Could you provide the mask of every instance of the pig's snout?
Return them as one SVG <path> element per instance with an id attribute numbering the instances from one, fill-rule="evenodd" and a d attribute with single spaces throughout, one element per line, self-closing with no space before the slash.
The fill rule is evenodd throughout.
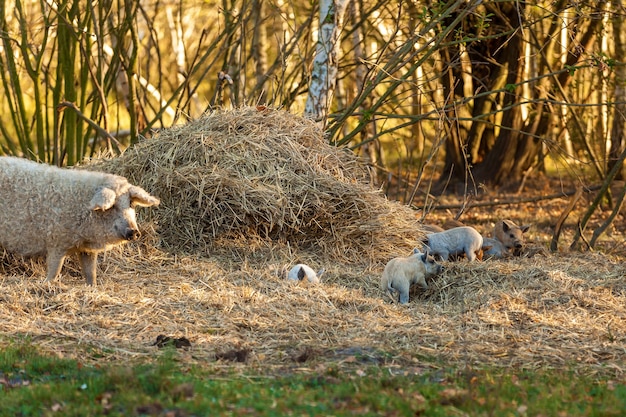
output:
<path id="1" fill-rule="evenodd" d="M 130 241 L 138 239 L 141 235 L 141 234 L 138 229 L 128 228 L 124 231 L 123 235 L 125 239 Z"/>
<path id="2" fill-rule="evenodd" d="M 521 242 L 520 241 L 516 241 L 515 243 L 514 241 L 514 245 L 516 249 L 521 249 L 523 246 Z"/>
<path id="3" fill-rule="evenodd" d="M 120 238 L 128 241 L 132 241 L 138 239 L 141 235 L 141 234 L 137 228 L 127 225 L 119 227 L 115 227 L 117 233 Z"/>

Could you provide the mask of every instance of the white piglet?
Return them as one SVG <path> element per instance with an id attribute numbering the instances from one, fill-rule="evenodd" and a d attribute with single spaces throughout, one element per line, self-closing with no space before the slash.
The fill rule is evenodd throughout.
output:
<path id="1" fill-rule="evenodd" d="M 394 293 L 398 293 L 398 299 L 401 304 L 407 304 L 409 301 L 409 292 L 411 284 L 418 284 L 424 289 L 428 288 L 426 278 L 436 275 L 442 272 L 442 266 L 436 262 L 433 257 L 429 255 L 428 250 L 426 253 L 422 253 L 415 249 L 412 255 L 408 257 L 398 257 L 391 260 L 385 266 L 381 279 L 381 289 L 389 293 L 394 299 Z"/>
<path id="2" fill-rule="evenodd" d="M 473 228 L 468 226 L 456 227 L 442 232 L 426 234 L 427 239 L 425 242 L 430 249 L 433 256 L 438 256 L 447 261 L 451 255 L 465 255 L 469 261 L 473 261 L 482 254 L 483 239 L 479 232 Z"/>
<path id="3" fill-rule="evenodd" d="M 98 172 L 59 168 L 15 157 L 0 157 L 0 246 L 9 251 L 25 256 L 45 256 L 47 263 L 47 281 L 53 281 L 60 273 L 65 257 L 72 254 L 77 254 L 87 284 L 92 285 L 96 283 L 97 253 L 119 244 L 137 239 L 140 235 L 136 222 L 135 207 L 159 205 L 159 199 L 150 195 L 140 187 L 130 184 L 124 177 Z"/>
<path id="4" fill-rule="evenodd" d="M 287 279 L 295 281 L 302 281 L 306 278 L 309 283 L 319 283 L 321 275 L 326 271 L 323 268 L 316 273 L 312 268 L 305 264 L 297 264 L 288 271 L 287 275 Z"/>

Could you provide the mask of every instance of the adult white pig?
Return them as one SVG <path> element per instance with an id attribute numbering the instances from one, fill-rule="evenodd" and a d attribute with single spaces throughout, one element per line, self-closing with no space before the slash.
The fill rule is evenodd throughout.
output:
<path id="1" fill-rule="evenodd" d="M 0 157 L 0 246 L 9 251 L 25 256 L 45 256 L 47 263 L 47 281 L 53 281 L 60 273 L 65 257 L 72 254 L 78 255 L 83 275 L 88 285 L 96 284 L 97 254 L 113 246 L 136 239 L 141 236 L 136 223 L 135 207 L 142 206 L 147 207 L 159 204 L 159 199 L 150 195 L 140 187 L 132 185 L 124 177 L 103 173 L 83 170 L 63 169 L 15 157 Z"/>

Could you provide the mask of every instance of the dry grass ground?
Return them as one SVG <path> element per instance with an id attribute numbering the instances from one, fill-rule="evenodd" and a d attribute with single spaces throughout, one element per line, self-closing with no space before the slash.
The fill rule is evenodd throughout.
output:
<path id="1" fill-rule="evenodd" d="M 185 354 L 188 361 L 230 366 L 227 360 L 213 361 L 231 351 L 245 352 L 246 366 L 268 369 L 312 369 L 326 361 L 384 363 L 400 371 L 436 364 L 513 366 L 522 368 L 578 366 L 585 372 L 623 373 L 626 341 L 626 271 L 622 232 L 617 228 L 603 242 L 604 253 L 548 253 L 502 261 L 446 263 L 446 273 L 432 281 L 429 290 L 414 289 L 408 308 L 389 302 L 378 286 L 386 260 L 409 253 L 421 235 L 415 212 L 385 200 L 356 177 L 338 169 L 339 155 L 319 144 L 312 153 L 303 152 L 288 138 L 259 138 L 259 131 L 241 133 L 238 125 L 261 126 L 258 117 L 269 117 L 253 109 L 242 109 L 219 117 L 225 127 L 176 132 L 175 140 L 165 132 L 120 159 L 119 166 L 104 164 L 107 169 L 124 174 L 164 200 L 162 206 L 143 217 L 144 240 L 106 253 L 101 259 L 98 287 L 86 287 L 74 262 L 68 262 L 59 281 L 44 285 L 44 263 L 3 255 L 0 264 L 0 333 L 9 336 L 27 335 L 46 351 L 93 360 L 131 360 L 156 357 L 158 349 L 152 345 L 159 334 L 189 338 L 193 347 Z M 506 217 L 533 225 L 528 237 L 532 247 L 547 247 L 550 236 L 550 220 L 558 217 L 558 201 L 521 206 L 469 211 L 462 220 L 485 233 L 497 218 Z M 239 149 L 270 149 L 273 163 L 253 164 L 258 155 L 228 153 L 224 144 L 201 148 L 205 159 L 203 171 L 183 176 L 197 162 L 157 162 L 158 155 L 170 155 L 178 148 L 190 150 L 186 139 L 214 144 L 217 131 L 224 131 L 233 148 L 245 139 L 253 144 Z M 319 286 L 289 282 L 276 271 L 300 261 L 327 269 Z M 297 119 L 290 132 L 311 130 L 308 122 Z M 241 197 L 261 188 L 254 203 L 243 203 Z M 292 117 L 276 111 L 275 124 Z M 272 125 L 266 130 L 283 135 L 285 128 Z M 434 212 L 428 219 L 439 221 L 447 214 Z M 250 170 L 266 165 L 252 181 Z M 201 242 L 189 238 L 204 230 Z M 294 155 L 305 155 L 293 169 Z M 230 179 L 230 195 L 226 191 L 224 177 Z M 244 182 L 247 192 L 235 196 Z M 336 161 L 326 167 L 318 161 Z M 276 203 L 278 193 L 285 199 Z"/>

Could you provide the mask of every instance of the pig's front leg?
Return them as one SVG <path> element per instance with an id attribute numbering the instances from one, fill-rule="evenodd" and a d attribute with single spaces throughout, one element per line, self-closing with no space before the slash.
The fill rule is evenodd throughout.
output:
<path id="1" fill-rule="evenodd" d="M 96 285 L 97 252 L 80 252 L 79 255 L 80 264 L 81 266 L 83 275 L 86 281 L 87 285 Z"/>
<path id="2" fill-rule="evenodd" d="M 59 275 L 62 268 L 65 257 L 66 256 L 65 251 L 49 250 L 46 257 L 47 269 L 47 276 L 45 282 L 50 282 L 55 280 Z"/>

